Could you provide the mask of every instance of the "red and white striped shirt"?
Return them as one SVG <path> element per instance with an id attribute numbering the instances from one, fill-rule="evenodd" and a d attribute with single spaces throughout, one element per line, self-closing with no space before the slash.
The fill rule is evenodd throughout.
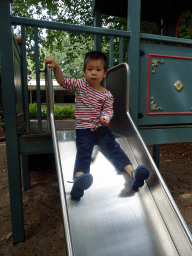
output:
<path id="1" fill-rule="evenodd" d="M 110 91 L 107 91 L 103 92 L 93 89 L 85 78 L 81 79 L 68 78 L 64 78 L 64 79 L 60 85 L 62 87 L 71 92 L 76 91 L 77 93 L 77 99 L 75 109 L 76 129 L 91 128 L 95 127 L 94 126 L 99 120 L 101 118 L 107 117 L 110 121 L 113 115 L 113 105 L 114 99 Z M 100 122 L 98 126 L 101 126 Z"/>

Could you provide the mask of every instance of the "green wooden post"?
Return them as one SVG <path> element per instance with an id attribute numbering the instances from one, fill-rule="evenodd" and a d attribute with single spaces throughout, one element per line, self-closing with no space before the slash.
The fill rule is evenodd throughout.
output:
<path id="1" fill-rule="evenodd" d="M 114 54 L 114 37 L 112 34 L 110 37 L 110 54 L 109 65 L 111 69 L 114 65 L 114 60 L 113 62 Z"/>
<path id="2" fill-rule="evenodd" d="M 8 167 L 9 189 L 10 195 L 11 217 L 12 221 L 13 243 L 16 243 L 24 240 L 24 230 L 23 217 L 22 196 L 21 183 L 20 162 L 17 129 L 16 101 L 15 91 L 14 76 L 13 54 L 12 47 L 12 35 L 10 17 L 10 0 L 0 0 L 0 34 L 2 35 L 0 38 L 1 75 L 2 79 L 3 102 L 5 121 L 6 140 L 7 150 L 7 163 Z"/>
<path id="3" fill-rule="evenodd" d="M 94 25 L 96 27 L 102 27 L 101 15 L 101 11 L 99 10 L 95 10 Z M 101 36 L 99 35 L 94 35 L 94 50 L 99 51 L 101 51 Z"/>
<path id="4" fill-rule="evenodd" d="M 22 157 L 22 161 L 23 177 L 23 184 L 24 190 L 26 190 L 30 189 L 30 175 L 29 168 L 28 159 L 29 155 L 27 154 L 23 154 Z"/>
<path id="5" fill-rule="evenodd" d="M 129 40 L 128 51 L 128 64 L 130 68 L 130 102 L 129 104 L 130 108 L 130 113 L 136 125 L 138 124 L 139 102 L 139 61 L 140 39 L 140 20 L 141 4 L 141 0 L 128 0 L 128 11 L 127 30 L 131 32 L 131 35 Z"/>
<path id="6" fill-rule="evenodd" d="M 42 132 L 42 128 L 41 113 L 41 98 L 40 83 L 40 79 L 39 62 L 39 54 L 38 37 L 38 27 L 34 27 L 34 32 L 35 48 L 35 57 L 36 73 L 36 93 L 37 99 L 38 115 L 38 132 L 40 133 Z"/>
<path id="7" fill-rule="evenodd" d="M 119 63 L 120 65 L 123 61 L 123 41 L 124 39 L 122 35 L 119 39 Z"/>
<path id="8" fill-rule="evenodd" d="M 26 132 L 28 133 L 30 132 L 30 128 L 29 111 L 29 107 L 28 92 L 28 88 L 27 73 L 27 69 L 26 52 L 26 44 L 25 27 L 23 26 L 21 26 L 22 44 L 21 43 L 22 57 L 22 72 L 23 80 L 24 96 L 24 100 L 25 114 Z"/>

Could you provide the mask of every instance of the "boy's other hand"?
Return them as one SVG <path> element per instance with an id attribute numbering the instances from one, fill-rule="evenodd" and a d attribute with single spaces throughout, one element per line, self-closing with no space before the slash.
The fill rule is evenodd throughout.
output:
<path id="1" fill-rule="evenodd" d="M 100 122 L 102 126 L 107 126 L 109 123 L 109 119 L 105 117 L 104 118 L 100 118 Z"/>

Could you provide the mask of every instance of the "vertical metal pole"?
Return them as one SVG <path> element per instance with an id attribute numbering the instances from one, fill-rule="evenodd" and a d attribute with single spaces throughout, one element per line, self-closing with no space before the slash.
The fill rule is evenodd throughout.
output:
<path id="1" fill-rule="evenodd" d="M 47 114 L 47 126 L 48 134 L 51 135 L 51 124 L 50 122 L 51 108 L 53 113 L 54 113 L 54 93 L 52 79 L 52 73 L 51 69 L 46 66 L 44 71 L 45 73 L 45 84 L 46 98 Z M 49 88 L 50 87 L 52 88 Z"/>
<path id="2" fill-rule="evenodd" d="M 141 4 L 141 0 L 128 0 L 128 15 L 127 30 L 132 32 L 131 33 L 130 40 L 129 39 L 128 56 L 128 62 L 130 69 L 130 100 L 129 105 L 130 113 L 137 127 L 138 122 L 139 104 L 139 61 L 140 39 L 140 20 Z"/>
<path id="3" fill-rule="evenodd" d="M 101 15 L 101 11 L 99 10 L 95 10 L 94 25 L 96 27 L 102 27 Z M 101 36 L 99 35 L 94 35 L 94 49 L 97 51 L 101 51 Z"/>
<path id="4" fill-rule="evenodd" d="M 40 78 L 39 61 L 39 55 L 38 38 L 38 27 L 34 27 L 34 32 L 35 48 L 35 58 L 36 74 L 36 92 L 37 98 L 38 114 L 38 132 L 41 133 L 42 131 L 41 113 L 41 100 L 40 83 Z"/>
<path id="5" fill-rule="evenodd" d="M 72 256 L 74 255 L 73 251 L 71 235 L 69 223 L 69 218 L 67 209 L 66 198 L 64 182 L 62 173 L 62 169 L 60 155 L 58 144 L 57 136 L 55 127 L 54 114 L 54 106 L 53 91 L 53 87 L 51 75 L 52 70 L 48 67 L 46 67 L 45 70 L 46 83 L 47 99 L 47 104 L 49 111 L 48 111 L 50 126 L 50 131 L 52 135 L 53 144 L 54 148 L 55 160 L 56 164 L 57 174 L 59 185 L 61 204 L 62 207 L 63 221 L 65 233 L 68 256 Z"/>
<path id="6" fill-rule="evenodd" d="M 114 36 L 110 36 L 110 58 L 109 62 L 110 68 L 112 68 L 114 64 L 113 60 L 114 52 L 114 45 L 113 44 L 114 40 Z"/>
<path id="7" fill-rule="evenodd" d="M 7 153 L 7 164 L 8 168 L 9 188 L 10 199 L 11 215 L 12 224 L 13 240 L 13 244 L 24 240 L 24 233 L 23 212 L 22 195 L 21 184 L 20 161 L 18 140 L 17 131 L 17 125 L 16 102 L 15 88 L 14 79 L 14 65 L 13 61 L 12 40 L 13 40 L 12 35 L 11 25 L 10 18 L 10 0 L 0 0 L 0 34 L 2 35 L 0 38 L 0 46 L 1 68 L 2 87 L 3 95 L 3 103 L 5 122 L 6 139 Z"/>
<path id="8" fill-rule="evenodd" d="M 21 43 L 22 55 L 22 67 L 23 75 L 22 73 L 23 79 L 24 97 L 24 103 L 25 113 L 26 131 L 28 133 L 30 132 L 30 128 L 29 113 L 29 107 L 28 90 L 27 72 L 26 49 L 26 39 L 25 32 L 25 28 L 22 24 L 21 28 L 22 44 Z"/>

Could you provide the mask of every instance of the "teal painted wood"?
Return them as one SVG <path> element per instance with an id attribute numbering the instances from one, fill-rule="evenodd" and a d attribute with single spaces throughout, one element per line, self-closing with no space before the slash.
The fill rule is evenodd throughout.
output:
<path id="1" fill-rule="evenodd" d="M 92 3 L 92 16 L 96 15 L 95 14 L 95 8 L 96 0 L 93 0 Z"/>
<path id="2" fill-rule="evenodd" d="M 29 166 L 28 159 L 28 155 L 24 154 L 23 156 L 22 154 L 22 164 L 23 180 L 23 184 L 24 190 L 26 190 L 30 189 L 30 179 Z"/>
<path id="3" fill-rule="evenodd" d="M 114 38 L 113 34 L 110 38 L 110 50 L 109 65 L 111 69 L 114 65 L 113 56 L 114 58 Z"/>
<path id="4" fill-rule="evenodd" d="M 13 61 L 14 69 L 14 81 L 15 87 L 16 105 L 17 122 L 17 126 L 19 130 L 20 128 L 24 122 L 23 102 L 23 94 L 22 77 L 21 58 L 21 54 L 18 45 L 14 39 L 13 40 L 12 48 L 14 53 L 13 56 L 14 63 Z"/>
<path id="5" fill-rule="evenodd" d="M 35 48 L 35 57 L 36 73 L 36 95 L 37 99 L 38 113 L 38 132 L 41 133 L 42 131 L 41 113 L 41 100 L 40 83 L 40 79 L 39 62 L 39 54 L 38 37 L 38 27 L 34 27 L 34 32 Z"/>
<path id="6" fill-rule="evenodd" d="M 192 128 L 179 128 L 161 129 L 152 129 L 154 128 L 146 130 L 141 130 L 139 131 L 146 145 L 161 144 L 175 143 L 186 142 L 191 142 L 192 140 Z"/>
<path id="7" fill-rule="evenodd" d="M 22 57 L 22 73 L 23 81 L 24 99 L 25 117 L 26 128 L 26 132 L 29 133 L 30 131 L 29 111 L 29 107 L 28 92 L 28 88 L 27 73 L 27 69 L 26 52 L 26 44 L 25 27 L 23 26 L 21 26 L 21 30 L 22 42 L 21 46 L 22 52 L 21 51 Z"/>
<path id="8" fill-rule="evenodd" d="M 140 57 L 140 93 L 139 112 L 143 114 L 143 117 L 139 119 L 139 126 L 156 125 L 170 125 L 191 124 L 192 116 L 192 110 L 191 112 L 192 105 L 191 100 L 192 96 L 191 85 L 192 76 L 191 72 L 192 66 L 192 52 L 190 48 L 182 47 L 169 46 L 157 44 L 152 44 L 142 43 L 140 48 L 145 54 Z M 151 110 L 151 104 L 152 100 L 151 97 L 153 97 L 157 108 L 161 106 L 162 110 Z M 177 91 L 174 85 L 177 81 L 181 81 L 183 88 L 179 91 Z M 159 63 L 153 70 L 152 63 L 153 59 L 154 60 L 164 61 L 164 63 Z"/>
<path id="9" fill-rule="evenodd" d="M 100 28 L 102 27 L 101 12 L 102 11 L 96 10 L 95 13 L 94 22 L 94 26 L 96 27 L 100 27 Z M 94 49 L 97 51 L 101 51 L 101 35 L 94 35 Z"/>
<path id="10" fill-rule="evenodd" d="M 138 124 L 138 120 L 139 98 L 139 61 L 140 39 L 140 20 L 141 4 L 141 0 L 129 0 L 128 3 L 128 15 L 127 30 L 131 32 L 131 36 L 129 41 L 128 54 L 128 62 L 130 69 L 130 96 L 129 100 L 130 100 L 129 104 L 130 108 L 130 113 L 136 125 Z"/>
<path id="11" fill-rule="evenodd" d="M 123 62 L 123 38 L 122 35 L 119 39 L 119 64 Z"/>
<path id="12" fill-rule="evenodd" d="M 149 34 L 141 33 L 140 36 L 141 39 L 152 40 L 160 42 L 167 42 L 172 43 L 183 44 L 187 44 L 192 45 L 192 40 L 190 39 L 176 38 L 174 37 L 164 36 Z"/>
<path id="13" fill-rule="evenodd" d="M 73 32 L 82 33 L 93 34 L 98 35 L 111 36 L 109 35 L 119 36 L 130 37 L 130 31 L 117 30 L 111 29 L 107 29 L 94 27 L 81 25 L 73 25 L 65 23 L 54 22 L 37 20 L 33 19 L 24 18 L 16 17 L 11 17 L 12 24 L 15 25 L 23 25 L 33 27 L 38 26 L 36 27 L 43 28 L 52 29 L 57 30 Z"/>
<path id="14" fill-rule="evenodd" d="M 10 18 L 10 0 L 0 0 L 0 29 L 2 37 L 0 37 L 1 63 L 1 71 L 4 109 L 5 124 L 7 153 L 7 159 L 10 197 L 11 215 L 12 224 L 13 244 L 24 240 L 24 232 L 23 213 L 22 194 L 21 185 L 20 162 L 19 149 L 17 131 L 16 99 L 15 91 L 14 78 L 13 54 L 12 49 L 12 34 Z"/>
<path id="15" fill-rule="evenodd" d="M 41 135 L 29 137 L 19 137 L 20 149 L 21 156 L 22 155 L 28 154 L 26 155 L 35 154 L 42 154 L 53 153 L 53 145 L 51 137 L 44 134 L 44 135 L 41 136 Z"/>

